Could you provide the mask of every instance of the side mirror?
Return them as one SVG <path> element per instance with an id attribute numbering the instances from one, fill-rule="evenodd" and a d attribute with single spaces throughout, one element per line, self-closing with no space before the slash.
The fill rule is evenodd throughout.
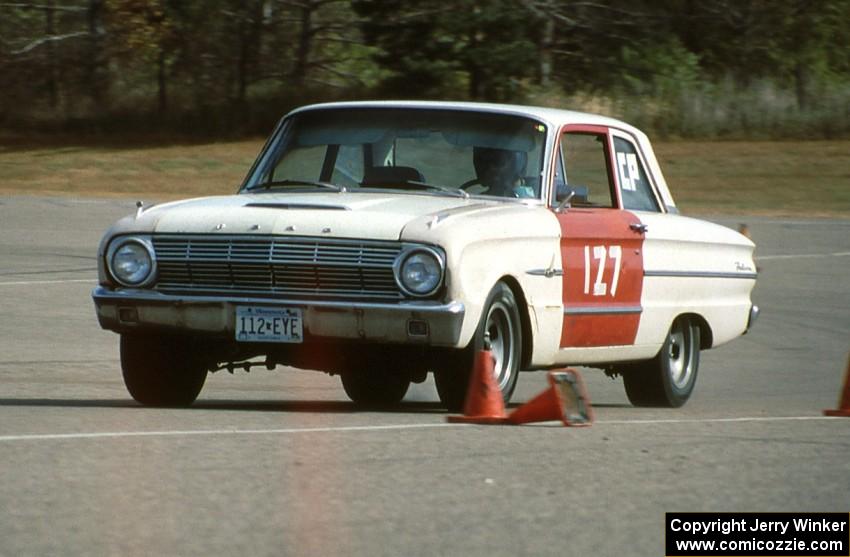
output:
<path id="1" fill-rule="evenodd" d="M 557 213 L 563 212 L 571 206 L 570 203 L 576 192 L 570 190 L 565 196 L 556 195 L 556 199 L 558 202 L 556 209 Z"/>
<path id="2" fill-rule="evenodd" d="M 561 212 L 570 207 L 572 202 L 587 204 L 588 200 L 588 188 L 585 186 L 578 186 L 563 184 L 558 184 L 556 188 L 556 202 L 558 203 L 556 212 Z"/>

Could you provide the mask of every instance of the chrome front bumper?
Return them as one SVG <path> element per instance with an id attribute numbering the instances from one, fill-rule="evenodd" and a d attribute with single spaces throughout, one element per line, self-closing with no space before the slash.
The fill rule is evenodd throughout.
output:
<path id="1" fill-rule="evenodd" d="M 411 343 L 449 347 L 458 347 L 465 311 L 464 305 L 459 302 L 446 303 L 414 301 L 393 304 L 381 303 L 335 302 L 238 297 L 170 295 L 148 290 L 134 289 L 114 290 L 98 286 L 92 294 L 101 328 L 121 333 L 142 329 L 157 329 L 204 334 L 234 338 L 235 310 L 237 306 L 285 307 L 302 309 L 305 337 L 313 338 L 359 340 L 383 343 Z"/>

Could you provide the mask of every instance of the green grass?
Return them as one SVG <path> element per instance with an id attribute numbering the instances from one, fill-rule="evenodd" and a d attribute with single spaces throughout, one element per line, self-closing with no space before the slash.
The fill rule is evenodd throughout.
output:
<path id="1" fill-rule="evenodd" d="M 756 142 L 710 142 L 682 141 L 655 145 L 659 161 L 668 183 L 677 202 L 685 212 L 710 212 L 794 215 L 800 214 L 845 216 L 850 215 L 850 141 Z"/>
<path id="2" fill-rule="evenodd" d="M 0 194 L 30 194 L 84 196 L 123 196 L 167 198 L 233 193 L 242 181 L 262 143 L 260 139 L 240 142 L 152 147 L 57 146 L 39 145 L 28 147 L 0 148 Z"/>
<path id="3" fill-rule="evenodd" d="M 657 155 L 674 198 L 684 213 L 759 214 L 850 217 L 850 140 L 838 141 L 758 141 L 754 142 L 692 141 L 663 142 L 655 144 Z M 123 147 L 69 143 L 65 145 L 37 144 L 0 147 L 0 194 L 132 197 L 147 199 L 163 199 L 232 193 L 238 187 L 263 143 L 262 139 L 199 145 L 141 146 Z"/>

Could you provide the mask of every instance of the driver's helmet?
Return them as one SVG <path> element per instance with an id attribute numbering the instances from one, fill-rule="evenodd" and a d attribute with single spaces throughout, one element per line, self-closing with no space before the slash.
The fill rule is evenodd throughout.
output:
<path id="1" fill-rule="evenodd" d="M 480 147 L 473 147 L 473 164 L 480 183 L 499 195 L 508 195 L 518 180 L 524 176 L 528 160 L 527 152 L 494 148 Z"/>

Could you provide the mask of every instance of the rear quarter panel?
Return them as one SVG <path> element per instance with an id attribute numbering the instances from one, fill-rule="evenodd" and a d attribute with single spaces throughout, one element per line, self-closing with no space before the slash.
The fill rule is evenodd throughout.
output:
<path id="1" fill-rule="evenodd" d="M 711 330 L 711 345 L 703 348 L 718 346 L 745 333 L 751 306 L 751 294 L 756 278 L 756 269 L 753 259 L 754 244 L 746 237 L 728 228 L 705 221 L 676 215 L 635 212 L 648 227 L 644 244 L 644 280 L 641 304 L 644 308 L 635 344 L 660 345 L 677 315 L 696 314 L 703 318 Z"/>

